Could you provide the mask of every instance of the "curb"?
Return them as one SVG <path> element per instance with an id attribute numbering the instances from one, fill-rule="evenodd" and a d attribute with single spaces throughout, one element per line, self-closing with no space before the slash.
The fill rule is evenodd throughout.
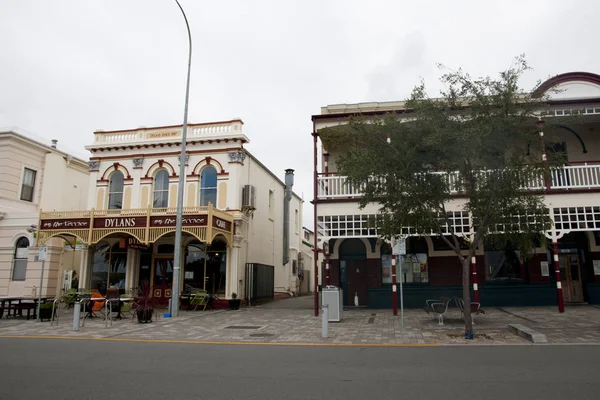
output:
<path id="1" fill-rule="evenodd" d="M 519 324 L 509 324 L 508 327 L 510 331 L 526 339 L 527 339 L 533 343 L 548 343 L 545 335 L 535 331 L 523 325 Z"/>

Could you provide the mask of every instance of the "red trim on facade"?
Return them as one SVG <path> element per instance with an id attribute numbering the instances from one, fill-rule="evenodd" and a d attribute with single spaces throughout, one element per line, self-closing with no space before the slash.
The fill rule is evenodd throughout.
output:
<path id="1" fill-rule="evenodd" d="M 544 82 L 537 88 L 533 91 L 532 96 L 534 97 L 538 97 L 545 93 L 549 90 L 558 85 L 564 83 L 578 81 L 582 81 L 592 83 L 600 86 L 600 75 L 595 74 L 587 72 L 581 72 L 570 72 L 557 75 L 549 79 Z"/>
<path id="2" fill-rule="evenodd" d="M 131 176 L 128 170 L 124 165 L 117 162 L 114 162 L 112 166 L 108 167 L 104 172 L 102 176 L 101 180 L 108 180 L 106 175 L 112 171 L 118 171 L 120 166 L 125 171 L 126 175 L 124 178 L 129 179 L 131 179 Z"/>
<path id="3" fill-rule="evenodd" d="M 143 158 L 147 159 L 150 158 L 159 157 L 178 156 L 181 152 L 161 152 L 163 153 L 158 153 L 135 155 L 121 155 L 117 156 L 97 157 L 90 157 L 90 161 L 96 161 L 119 160 L 129 160 L 133 158 Z M 207 153 L 220 154 L 237 151 L 243 151 L 243 147 L 235 147 L 237 148 L 232 148 L 209 150 L 192 150 L 186 152 L 189 154 L 205 154 Z"/>
<path id="4" fill-rule="evenodd" d="M 159 160 L 151 165 L 146 171 L 144 178 L 150 178 L 149 174 L 153 167 L 158 164 L 159 168 L 163 168 L 164 164 L 171 168 L 171 172 L 170 177 L 176 177 L 178 176 L 173 166 L 168 162 L 167 162 L 163 159 L 159 159 Z M 164 167 L 167 169 L 169 168 Z"/>

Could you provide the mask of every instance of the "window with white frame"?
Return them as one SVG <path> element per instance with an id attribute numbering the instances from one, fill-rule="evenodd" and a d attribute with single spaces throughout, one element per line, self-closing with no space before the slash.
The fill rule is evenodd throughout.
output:
<path id="1" fill-rule="evenodd" d="M 154 178 L 154 187 L 153 208 L 163 208 L 168 207 L 168 201 L 169 179 L 168 172 L 165 170 L 159 170 L 156 174 Z"/>
<path id="2" fill-rule="evenodd" d="M 25 237 L 20 237 L 15 244 L 15 248 L 13 262 L 12 281 L 24 281 L 26 277 L 26 273 L 28 257 L 29 253 L 29 240 Z"/>
<path id="3" fill-rule="evenodd" d="M 117 171 L 111 176 L 109 186 L 109 196 L 108 209 L 122 209 L 123 204 L 124 175 L 119 171 Z"/>
<path id="4" fill-rule="evenodd" d="M 20 199 L 26 201 L 33 202 L 34 193 L 36 176 L 36 171 L 28 168 L 24 168 L 22 185 L 21 190 Z"/>
<path id="5" fill-rule="evenodd" d="M 206 206 L 210 203 L 214 206 L 216 206 L 217 196 L 217 172 L 215 168 L 211 166 L 206 166 L 208 167 L 204 168 L 201 174 L 200 197 L 200 206 Z"/>

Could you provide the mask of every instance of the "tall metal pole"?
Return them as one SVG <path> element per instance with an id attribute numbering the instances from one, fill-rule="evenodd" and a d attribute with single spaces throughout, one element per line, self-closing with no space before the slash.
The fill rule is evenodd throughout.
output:
<path id="1" fill-rule="evenodd" d="M 185 13 L 178 0 L 175 0 L 183 15 L 187 28 L 189 44 L 189 52 L 184 113 L 182 136 L 177 198 L 176 225 L 175 240 L 174 259 L 171 309 L 170 313 L 172 317 L 178 317 L 178 312 L 179 282 L 182 257 L 181 258 L 182 246 L 182 222 L 183 202 L 185 179 L 185 166 L 186 162 L 185 158 L 186 152 L 187 126 L 188 105 L 189 93 L 191 64 L 192 50 L 192 39 L 188 21 Z"/>

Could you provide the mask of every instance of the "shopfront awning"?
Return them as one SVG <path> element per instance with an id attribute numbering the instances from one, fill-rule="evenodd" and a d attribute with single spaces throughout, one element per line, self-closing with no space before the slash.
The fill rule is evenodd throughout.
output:
<path id="1" fill-rule="evenodd" d="M 127 234 L 135 238 L 140 242 L 146 244 L 154 242 L 162 236 L 175 232 L 176 224 L 176 208 L 150 208 L 146 209 L 123 209 L 76 211 L 65 211 L 41 212 L 38 227 L 37 243 L 41 244 L 53 237 L 75 237 L 86 245 L 90 245 L 98 242 L 108 235 L 119 233 Z M 184 207 L 182 221 L 182 231 L 195 237 L 202 242 L 211 243 L 217 235 L 223 235 L 230 244 L 232 240 L 234 226 L 232 214 L 219 210 L 210 205 L 206 207 Z"/>

